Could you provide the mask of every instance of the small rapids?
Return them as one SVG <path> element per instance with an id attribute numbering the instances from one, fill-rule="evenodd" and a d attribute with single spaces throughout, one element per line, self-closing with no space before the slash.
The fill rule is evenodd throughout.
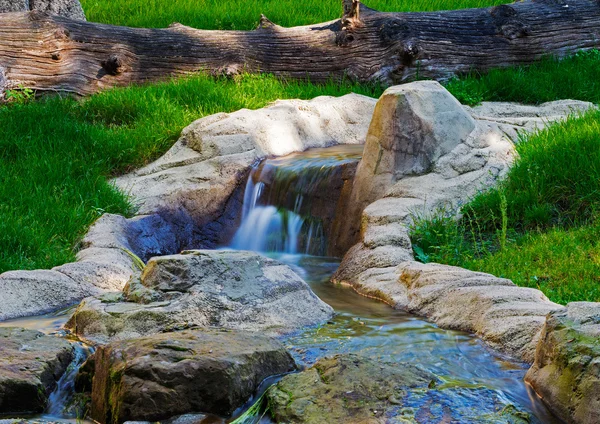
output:
<path id="1" fill-rule="evenodd" d="M 242 222 L 231 244 L 233 249 L 261 252 L 300 253 L 325 256 L 327 252 L 327 230 L 336 206 L 317 206 L 315 211 L 315 198 L 321 199 L 325 202 L 332 201 L 332 186 L 342 184 L 344 167 L 358 164 L 362 153 L 362 146 L 348 145 L 322 149 L 313 149 L 306 152 L 293 154 L 282 158 L 268 159 L 253 168 L 247 182 L 242 213 Z"/>

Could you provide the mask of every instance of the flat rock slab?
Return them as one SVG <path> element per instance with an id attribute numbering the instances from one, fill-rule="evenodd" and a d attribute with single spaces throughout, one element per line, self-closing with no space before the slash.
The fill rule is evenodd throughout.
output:
<path id="1" fill-rule="evenodd" d="M 63 339 L 53 336 L 48 336 L 38 331 L 7 327 L 0 329 L 0 413 L 38 413 L 44 410 L 49 396 L 56 386 L 57 382 L 65 371 L 73 358 L 73 348 L 70 343 Z"/>
<path id="2" fill-rule="evenodd" d="M 566 422 L 583 424 L 600 422 L 600 303 L 584 302 L 573 302 L 563 309 L 550 313 L 544 326 L 535 356 L 535 361 L 525 378 L 541 396 L 544 401 Z"/>
<path id="3" fill-rule="evenodd" d="M 287 333 L 328 320 L 333 314 L 333 309 L 318 298 L 306 283 L 289 267 L 281 263 L 252 252 L 201 250 L 154 258 L 149 261 L 139 281 L 134 281 L 125 289 L 125 299 L 130 302 L 112 302 L 97 298 L 90 298 L 83 301 L 67 325 L 81 337 L 94 343 L 105 343 L 109 341 L 143 336 L 179 328 L 194 326 L 211 326 L 274 333 Z"/>
<path id="4" fill-rule="evenodd" d="M 280 343 L 263 335 L 240 331 L 209 328 L 155 335 L 140 339 L 116 342 L 99 348 L 94 355 L 95 369 L 92 384 L 92 402 L 91 417 L 101 423 L 121 423 L 125 421 L 155 421 L 191 412 L 200 411 L 226 416 L 245 403 L 255 392 L 262 381 L 267 377 L 292 371 L 296 368 L 293 359 Z"/>
<path id="5" fill-rule="evenodd" d="M 267 392 L 267 400 L 274 420 L 279 423 L 295 423 L 318 424 L 327 423 L 366 424 L 452 422 L 462 422 L 521 424 L 529 423 L 529 414 L 519 410 L 492 390 L 458 385 L 451 387 L 438 387 L 442 381 L 433 374 L 406 363 L 389 363 L 350 354 L 321 359 L 312 367 L 300 373 L 287 375 Z"/>

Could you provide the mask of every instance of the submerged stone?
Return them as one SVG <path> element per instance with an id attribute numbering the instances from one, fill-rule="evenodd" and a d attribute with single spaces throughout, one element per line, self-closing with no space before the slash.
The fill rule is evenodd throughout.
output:
<path id="1" fill-rule="evenodd" d="M 42 412 L 45 408 L 50 394 L 73 358 L 73 348 L 70 343 L 63 339 L 53 336 L 49 336 L 37 331 L 18 328 L 7 327 L 0 329 L 0 414 L 15 413 L 29 413 Z"/>
<path id="2" fill-rule="evenodd" d="M 275 421 L 279 423 L 327 423 L 364 424 L 461 422 L 521 424 L 529 423 L 531 417 L 513 405 L 495 391 L 484 387 L 474 387 L 467 382 L 444 385 L 444 380 L 434 374 L 407 363 L 390 363 L 351 354 L 346 354 L 322 359 L 306 371 L 286 376 L 267 392 L 267 401 Z"/>
<path id="3" fill-rule="evenodd" d="M 94 373 L 92 385 L 92 402 L 91 417 L 101 423 L 121 423 L 128 420 L 143 421 L 156 421 L 191 412 L 200 411 L 226 416 L 245 403 L 254 393 L 265 378 L 295 370 L 294 360 L 280 343 L 263 335 L 248 332 L 211 328 L 171 332 L 140 339 L 116 342 L 106 346 L 99 347 L 94 356 Z"/>

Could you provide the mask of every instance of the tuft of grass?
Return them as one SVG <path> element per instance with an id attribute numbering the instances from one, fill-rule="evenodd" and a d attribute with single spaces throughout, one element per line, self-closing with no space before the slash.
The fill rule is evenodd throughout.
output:
<path id="1" fill-rule="evenodd" d="M 182 129 L 200 117 L 219 112 L 229 112 L 244 108 L 260 108 L 277 99 L 294 98 L 311 98 L 321 95 L 342 95 L 352 91 L 377 97 L 381 88 L 353 85 L 348 83 L 319 85 L 297 82 L 285 82 L 270 76 L 245 76 L 231 80 L 200 75 L 155 85 L 115 89 L 78 101 L 68 98 L 45 98 L 36 102 L 17 102 L 0 107 L 0 216 L 0 272 L 15 269 L 49 268 L 74 260 L 74 248 L 91 223 L 103 213 L 119 213 L 127 216 L 133 213 L 129 200 L 109 183 L 109 178 L 141 166 L 158 157 L 176 141 Z"/>
<path id="2" fill-rule="evenodd" d="M 483 75 L 475 73 L 451 80 L 446 85 L 449 91 L 464 104 L 475 105 L 483 101 L 509 101 L 536 104 L 561 99 L 577 99 L 600 104 L 600 50 L 591 50 L 580 52 L 570 57 L 563 59 L 548 57 L 536 64 L 525 67 L 518 67 L 492 70 Z"/>
<path id="3" fill-rule="evenodd" d="M 507 215 L 508 226 L 520 232 L 531 229 L 542 229 L 554 226 L 564 227 L 584 224 L 598 215 L 600 203 L 600 112 L 595 110 L 582 116 L 574 116 L 559 124 L 552 125 L 517 145 L 519 157 L 506 178 L 496 188 L 476 196 L 465 211 L 468 219 L 475 212 L 479 224 L 486 230 L 495 230 L 502 227 L 503 213 Z M 506 203 L 502 212 L 503 198 Z"/>
<path id="4" fill-rule="evenodd" d="M 582 116 L 569 118 L 565 123 L 553 125 L 518 144 L 520 157 L 505 179 L 498 187 L 478 195 L 463 208 L 463 217 L 458 221 L 442 211 L 427 219 L 416 219 L 411 234 L 416 257 L 419 261 L 446 263 L 511 279 L 518 285 L 540 289 L 553 301 L 564 304 L 573 301 L 600 301 L 600 188 L 600 112 L 592 111 Z"/>
<path id="5" fill-rule="evenodd" d="M 340 18 L 342 13 L 342 0 L 304 0 L 300 2 L 293 0 L 131 0 L 124 1 L 108 0 L 82 0 L 82 4 L 89 21 L 136 27 L 162 28 L 176 22 L 196 28 L 205 29 L 250 30 L 256 28 L 261 14 L 265 15 L 276 24 L 287 27 L 319 23 Z M 410 0 L 367 0 L 362 3 L 377 10 L 405 12 L 412 11 L 428 11 L 487 7 L 511 2 L 506 0 L 421 0 L 417 2 Z"/>

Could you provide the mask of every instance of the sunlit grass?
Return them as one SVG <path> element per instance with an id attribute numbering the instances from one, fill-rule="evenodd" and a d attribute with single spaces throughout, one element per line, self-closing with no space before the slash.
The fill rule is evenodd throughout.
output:
<path id="1" fill-rule="evenodd" d="M 83 0 L 82 4 L 89 21 L 136 27 L 166 27 L 175 21 L 195 28 L 248 30 L 256 28 L 261 14 L 265 14 L 272 21 L 283 26 L 294 26 L 318 23 L 340 18 L 342 11 L 341 0 L 182 0 L 130 0 L 126 1 L 104 0 Z M 502 0 L 365 0 L 364 5 L 383 11 L 427 11 L 486 7 L 510 2 Z"/>
<path id="2" fill-rule="evenodd" d="M 520 157 L 499 186 L 477 196 L 463 208 L 464 217 L 458 222 L 448 216 L 440 215 L 428 220 L 418 220 L 412 232 L 416 255 L 421 261 L 447 263 L 512 279 L 516 284 L 540 289 L 553 300 L 560 303 L 572 301 L 600 301 L 600 224 L 598 213 L 600 209 L 600 112 L 592 111 L 581 117 L 569 119 L 566 123 L 555 125 L 528 138 L 517 146 Z M 502 213 L 508 218 L 506 226 L 507 239 L 503 249 L 502 244 Z"/>
<path id="3" fill-rule="evenodd" d="M 127 198 L 108 184 L 108 177 L 142 166 L 160 155 L 174 143 L 183 128 L 200 117 L 219 112 L 229 112 L 244 108 L 260 108 L 277 99 L 292 98 L 311 98 L 321 95 L 342 95 L 352 91 L 377 96 L 380 92 L 378 88 L 346 84 L 313 85 L 308 83 L 284 82 L 268 76 L 246 76 L 235 80 L 217 79 L 202 75 L 155 85 L 116 89 L 93 96 L 81 103 L 72 99 L 48 98 L 39 101 L 0 107 L 0 272 L 12 269 L 49 268 L 74 259 L 74 247 L 89 225 L 103 212 L 127 214 L 132 212 Z"/>

